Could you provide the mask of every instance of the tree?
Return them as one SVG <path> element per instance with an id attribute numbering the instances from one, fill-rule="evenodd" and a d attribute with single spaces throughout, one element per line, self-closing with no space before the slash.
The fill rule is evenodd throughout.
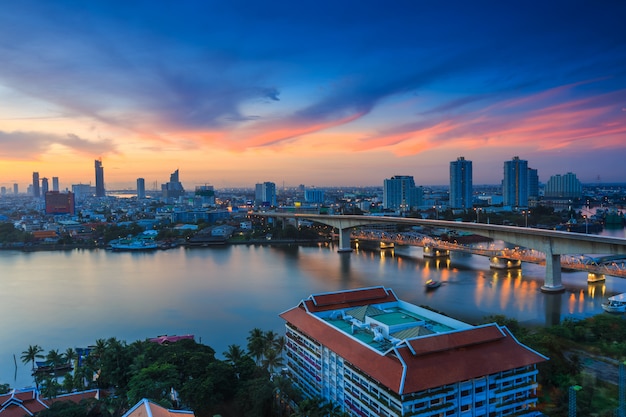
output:
<path id="1" fill-rule="evenodd" d="M 27 350 L 23 351 L 22 354 L 21 359 L 24 364 L 31 362 L 33 371 L 35 368 L 35 360 L 39 358 L 39 359 L 43 359 L 44 357 L 42 353 L 44 349 L 37 345 L 30 345 Z"/>
<path id="2" fill-rule="evenodd" d="M 259 364 L 263 356 L 265 350 L 266 340 L 265 334 L 262 330 L 258 328 L 253 328 L 250 332 L 247 338 L 248 342 L 247 348 L 250 355 L 255 358 L 256 363 Z"/>
<path id="3" fill-rule="evenodd" d="M 143 398 L 150 399 L 163 406 L 170 408 L 172 407 L 171 389 L 175 388 L 178 381 L 178 374 L 175 367 L 170 364 L 159 363 L 150 365 L 150 366 L 142 370 L 131 378 L 128 385 L 128 399 L 131 404 L 135 404 Z"/>

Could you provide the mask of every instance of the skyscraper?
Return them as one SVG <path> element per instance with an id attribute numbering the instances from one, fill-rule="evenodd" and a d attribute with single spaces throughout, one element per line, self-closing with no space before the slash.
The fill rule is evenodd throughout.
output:
<path id="1" fill-rule="evenodd" d="M 277 202 L 276 195 L 276 187 L 275 183 L 271 182 L 266 182 L 262 183 L 255 184 L 255 200 L 257 205 L 272 206 L 276 206 Z"/>
<path id="2" fill-rule="evenodd" d="M 143 199 L 146 197 L 145 190 L 145 179 L 143 178 L 137 178 L 137 198 L 139 199 Z"/>
<path id="3" fill-rule="evenodd" d="M 52 191 L 59 191 L 59 178 L 57 177 L 52 177 Z"/>
<path id="4" fill-rule="evenodd" d="M 387 209 L 405 211 L 410 211 L 412 208 L 422 204 L 423 195 L 421 187 L 416 187 L 413 176 L 397 175 L 389 179 L 384 179 L 383 196 L 383 207 Z"/>
<path id="5" fill-rule="evenodd" d="M 19 188 L 17 183 L 14 183 L 13 188 L 13 192 L 16 196 L 18 194 Z"/>
<path id="6" fill-rule="evenodd" d="M 163 198 L 178 198 L 184 195 L 185 191 L 182 184 L 179 180 L 179 169 L 173 172 L 170 176 L 170 182 L 161 185 L 162 193 Z"/>
<path id="7" fill-rule="evenodd" d="M 37 172 L 33 172 L 32 179 L 32 186 L 33 196 L 36 198 L 40 197 L 40 192 L 39 173 Z"/>
<path id="8" fill-rule="evenodd" d="M 517 155 L 510 161 L 505 161 L 504 166 L 504 177 L 502 185 L 503 203 L 504 206 L 519 207 L 528 207 L 528 191 L 529 193 L 528 180 L 529 176 L 528 171 L 528 162 L 525 160 L 521 160 Z"/>
<path id="9" fill-rule="evenodd" d="M 450 162 L 450 195 L 449 202 L 451 208 L 458 208 L 467 209 L 473 207 L 473 194 L 472 171 L 472 161 L 467 160 L 463 157 L 460 157 L 455 161 Z"/>
<path id="10" fill-rule="evenodd" d="M 44 177 L 43 177 L 41 181 L 41 190 L 42 196 L 46 197 L 45 196 L 46 194 L 49 190 L 49 183 L 48 178 Z"/>
<path id="11" fill-rule="evenodd" d="M 104 170 L 102 165 L 102 161 L 100 159 L 94 161 L 95 169 L 96 192 L 96 197 L 105 197 L 104 174 Z"/>

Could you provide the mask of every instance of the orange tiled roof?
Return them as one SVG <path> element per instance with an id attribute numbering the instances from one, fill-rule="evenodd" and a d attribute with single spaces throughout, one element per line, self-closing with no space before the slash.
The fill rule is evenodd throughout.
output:
<path id="1" fill-rule="evenodd" d="M 0 395 L 0 417 L 23 417 L 26 415 L 32 415 L 45 409 L 49 408 L 52 403 L 60 401 L 72 401 L 77 403 L 84 398 L 99 398 L 100 394 L 100 390 L 92 390 L 59 396 L 53 399 L 46 399 L 40 396 L 38 392 L 32 389 L 21 391 L 15 390 L 6 394 Z"/>
<path id="2" fill-rule="evenodd" d="M 304 302 L 308 311 L 314 312 L 335 309 L 354 307 L 376 303 L 394 302 L 398 300 L 392 290 L 381 287 L 376 287 L 331 293 L 312 295 Z"/>
<path id="3" fill-rule="evenodd" d="M 193 416 L 195 415 L 192 411 L 176 410 L 170 410 L 156 404 L 146 399 L 142 399 L 126 413 L 122 417 L 170 417 Z"/>

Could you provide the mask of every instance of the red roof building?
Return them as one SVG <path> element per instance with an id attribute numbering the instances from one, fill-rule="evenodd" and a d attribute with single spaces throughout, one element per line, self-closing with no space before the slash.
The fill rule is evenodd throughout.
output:
<path id="1" fill-rule="evenodd" d="M 18 417 L 31 416 L 50 407 L 54 402 L 65 401 L 71 401 L 77 403 L 84 399 L 90 398 L 99 399 L 102 392 L 97 389 L 74 393 L 61 395 L 54 398 L 43 398 L 36 389 L 28 389 L 26 390 L 14 390 L 6 394 L 0 395 L 0 417 Z"/>
<path id="2" fill-rule="evenodd" d="M 286 340 L 287 366 L 293 382 L 308 396 L 320 396 L 335 403 L 353 416 L 510 416 L 536 416 L 537 364 L 546 361 L 546 357 L 519 343 L 507 329 L 496 324 L 473 326 L 397 299 L 391 288 L 373 287 L 332 293 L 312 295 L 281 315 L 286 322 Z"/>

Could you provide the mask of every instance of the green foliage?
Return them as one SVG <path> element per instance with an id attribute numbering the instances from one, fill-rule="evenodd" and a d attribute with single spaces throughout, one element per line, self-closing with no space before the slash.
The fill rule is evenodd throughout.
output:
<path id="1" fill-rule="evenodd" d="M 23 242 L 27 242 L 32 240 L 32 234 L 15 228 L 13 224 L 8 222 L 0 222 L 0 243 L 8 243 Z"/>

